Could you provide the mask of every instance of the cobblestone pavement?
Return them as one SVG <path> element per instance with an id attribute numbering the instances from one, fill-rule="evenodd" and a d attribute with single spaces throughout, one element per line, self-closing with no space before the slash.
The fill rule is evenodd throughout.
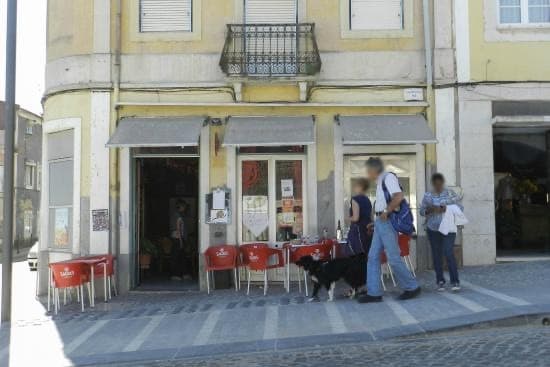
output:
<path id="1" fill-rule="evenodd" d="M 298 366 L 333 367 L 372 366 L 481 366 L 523 366 L 550 366 L 550 327 L 536 326 L 524 326 L 511 328 L 496 328 L 488 330 L 470 330 L 419 337 L 400 338 L 392 341 L 310 348 L 262 353 L 227 355 L 222 357 L 178 360 L 132 365 L 138 367 L 237 367 L 256 366 L 269 367 Z"/>
<path id="2" fill-rule="evenodd" d="M 202 292 L 174 293 L 148 293 L 136 292 L 114 298 L 108 303 L 102 303 L 99 293 L 95 308 L 81 313 L 76 302 L 63 307 L 58 316 L 45 312 L 44 305 L 33 299 L 34 280 L 27 271 L 23 273 L 31 283 L 30 290 L 17 286 L 17 298 L 21 292 L 26 298 L 16 299 L 14 306 L 14 321 L 10 327 L 0 327 L 0 365 L 25 366 L 35 363 L 35 356 L 40 354 L 46 366 L 88 365 L 137 361 L 172 360 L 250 352 L 277 352 L 284 356 L 291 349 L 338 345 L 356 345 L 361 346 L 407 335 L 422 334 L 484 322 L 521 316 L 550 313 L 550 295 L 548 284 L 550 277 L 550 262 L 530 262 L 466 268 L 461 271 L 462 291 L 458 293 L 436 291 L 432 271 L 417 274 L 423 289 L 421 297 L 405 302 L 395 301 L 398 290 L 390 286 L 382 303 L 363 305 L 348 299 L 338 299 L 334 302 L 326 302 L 326 292 L 321 302 L 307 302 L 307 298 L 294 287 L 292 293 L 287 293 L 279 286 L 270 287 L 266 297 L 259 286 L 254 286 L 249 297 L 244 291 L 216 290 L 209 295 Z M 32 354 L 24 346 L 35 344 Z M 18 285 L 23 278 L 16 276 L 13 283 Z"/>

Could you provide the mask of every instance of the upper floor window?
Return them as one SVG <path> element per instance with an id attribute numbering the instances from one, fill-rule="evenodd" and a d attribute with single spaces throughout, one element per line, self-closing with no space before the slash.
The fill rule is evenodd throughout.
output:
<path id="1" fill-rule="evenodd" d="M 351 30 L 399 30 L 403 29 L 403 0 L 349 0 L 350 19 L 349 24 Z"/>
<path id="2" fill-rule="evenodd" d="M 499 0 L 499 14 L 500 24 L 543 24 L 550 23 L 550 0 Z"/>
<path id="3" fill-rule="evenodd" d="M 25 133 L 28 135 L 32 135 L 33 133 L 33 125 L 31 125 L 30 123 L 26 125 Z"/>
<path id="4" fill-rule="evenodd" d="M 35 179 L 36 163 L 32 162 L 25 162 L 25 178 L 24 176 L 25 184 L 25 188 L 30 189 L 34 189 L 35 183 Z"/>
<path id="5" fill-rule="evenodd" d="M 192 22 L 192 0 L 140 0 L 140 32 L 191 32 L 193 27 Z"/>

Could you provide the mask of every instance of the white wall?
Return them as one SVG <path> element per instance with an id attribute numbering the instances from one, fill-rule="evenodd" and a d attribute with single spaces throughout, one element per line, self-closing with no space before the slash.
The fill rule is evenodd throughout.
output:
<path id="1" fill-rule="evenodd" d="M 496 243 L 494 197 L 493 139 L 492 134 L 491 101 L 469 101 L 461 100 L 459 104 L 460 164 L 460 170 L 461 184 L 464 194 L 463 202 L 466 214 L 470 222 L 463 230 L 463 255 L 464 265 L 472 265 L 493 264 L 496 259 Z"/>
<path id="2" fill-rule="evenodd" d="M 110 93 L 93 91 L 91 99 L 91 123 L 90 146 L 91 153 L 90 162 L 90 254 L 104 254 L 109 252 L 109 231 L 93 231 L 93 227 L 92 214 L 93 210 L 109 209 L 109 149 L 105 145 L 109 138 L 110 134 L 109 130 L 110 122 Z"/>
<path id="3" fill-rule="evenodd" d="M 436 136 L 438 143 L 436 146 L 437 166 L 437 171 L 444 174 L 449 186 L 455 186 L 459 185 L 457 177 L 457 157 L 455 129 L 455 88 L 435 89 L 436 123 Z"/>

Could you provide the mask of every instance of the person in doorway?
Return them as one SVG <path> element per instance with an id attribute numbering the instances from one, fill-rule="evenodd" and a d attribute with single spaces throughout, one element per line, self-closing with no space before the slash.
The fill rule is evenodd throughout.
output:
<path id="1" fill-rule="evenodd" d="M 187 233 L 185 223 L 185 218 L 187 211 L 187 203 L 182 200 L 178 200 L 176 204 L 176 213 L 177 217 L 176 222 L 176 228 L 173 234 L 173 243 L 171 255 L 171 276 L 172 280 L 182 280 L 184 269 L 182 269 L 184 261 L 184 253 L 187 243 Z"/>
<path id="2" fill-rule="evenodd" d="M 445 187 L 445 179 L 443 175 L 439 173 L 434 173 L 431 179 L 432 191 L 426 192 L 423 198 L 420 210 L 420 215 L 426 217 L 426 229 L 432 252 L 433 264 L 436 276 L 436 280 L 439 291 L 445 291 L 446 282 L 443 271 L 442 262 L 445 256 L 449 271 L 451 287 L 452 291 L 460 291 L 460 286 L 457 265 L 453 250 L 457 233 L 449 233 L 445 235 L 440 232 L 440 226 L 448 205 L 457 205 L 463 210 L 459 196 L 452 190 Z"/>
<path id="3" fill-rule="evenodd" d="M 348 241 L 347 252 L 347 256 L 356 256 L 366 254 L 369 252 L 372 238 L 369 232 L 372 227 L 371 225 L 372 219 L 372 205 L 367 195 L 369 184 L 368 179 L 360 178 L 353 183 L 353 195 L 350 207 L 350 220 L 351 224 L 348 234 L 347 243 Z"/>
<path id="4" fill-rule="evenodd" d="M 380 280 L 381 276 L 381 255 L 384 250 L 389 263 L 403 293 L 399 296 L 399 300 L 407 300 L 419 296 L 421 289 L 401 258 L 397 232 L 393 227 L 390 217 L 395 210 L 399 208 L 404 196 L 397 178 L 394 174 L 385 172 L 383 161 L 379 158 L 370 158 L 367 162 L 367 174 L 370 181 L 376 183 L 376 191 L 375 214 L 374 231 L 372 243 L 368 256 L 367 275 L 367 293 L 358 298 L 359 303 L 382 302 L 383 291 Z M 386 200 L 385 190 L 389 193 L 390 200 Z"/>

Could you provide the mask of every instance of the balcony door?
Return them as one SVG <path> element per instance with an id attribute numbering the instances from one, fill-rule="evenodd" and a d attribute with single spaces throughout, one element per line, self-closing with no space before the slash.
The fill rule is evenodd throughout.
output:
<path id="1" fill-rule="evenodd" d="M 285 75 L 297 73 L 297 42 L 298 38 L 297 25 L 298 14 L 297 9 L 297 0 L 245 0 L 244 18 L 245 28 L 243 35 L 245 39 L 246 66 L 248 75 Z"/>

